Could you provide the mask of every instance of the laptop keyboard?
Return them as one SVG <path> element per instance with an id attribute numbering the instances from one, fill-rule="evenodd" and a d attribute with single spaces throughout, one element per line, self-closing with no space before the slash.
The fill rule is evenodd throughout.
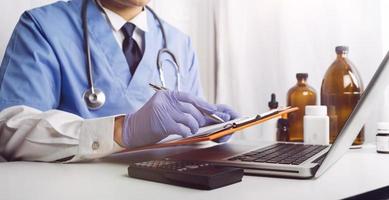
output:
<path id="1" fill-rule="evenodd" d="M 324 145 L 312 145 L 296 144 L 282 143 L 279 143 L 263 148 L 246 153 L 229 159 L 231 161 L 255 162 L 262 163 L 285 164 L 298 165 L 310 158 L 324 149 L 328 147 Z"/>

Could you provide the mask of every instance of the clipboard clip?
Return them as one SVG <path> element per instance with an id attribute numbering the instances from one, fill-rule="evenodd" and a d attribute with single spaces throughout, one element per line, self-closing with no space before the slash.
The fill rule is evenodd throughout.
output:
<path id="1" fill-rule="evenodd" d="M 241 122 L 235 122 L 231 124 L 227 124 L 231 126 L 228 128 L 237 128 L 241 126 L 243 126 L 250 123 L 260 120 L 262 117 L 259 115 L 255 115 L 257 116 L 253 119 L 248 120 Z"/>
<path id="2" fill-rule="evenodd" d="M 235 123 L 231 123 L 233 124 L 230 123 L 228 124 L 227 124 L 222 128 L 225 129 L 233 128 Z"/>
<path id="3" fill-rule="evenodd" d="M 235 122 L 231 124 L 231 125 L 232 126 L 227 128 L 237 128 L 244 125 L 249 124 L 256 121 L 263 119 L 272 115 L 278 114 L 279 113 L 283 111 L 291 108 L 292 107 L 287 107 L 285 108 L 272 110 L 261 114 L 255 115 L 257 116 L 253 119 L 249 120 L 245 120 L 241 122 Z"/>

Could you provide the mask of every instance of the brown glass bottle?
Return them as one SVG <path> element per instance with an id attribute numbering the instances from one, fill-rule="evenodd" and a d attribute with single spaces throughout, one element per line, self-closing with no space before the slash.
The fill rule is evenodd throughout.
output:
<path id="1" fill-rule="evenodd" d="M 288 139 L 292 142 L 303 142 L 303 118 L 305 114 L 305 105 L 316 105 L 316 93 L 314 89 L 307 84 L 308 74 L 304 73 L 297 73 L 296 76 L 298 83 L 288 91 L 288 95 L 287 102 L 288 106 L 297 107 L 300 109 L 288 115 L 289 131 L 289 135 Z"/>
<path id="2" fill-rule="evenodd" d="M 349 50 L 347 46 L 339 46 L 335 49 L 337 56 L 336 60 L 331 65 L 327 71 L 323 80 L 321 88 L 321 104 L 327 106 L 330 119 L 330 143 L 333 143 L 337 135 L 338 135 L 359 99 L 363 91 L 363 85 L 359 74 L 357 70 L 347 57 L 348 50 Z M 362 129 L 352 145 L 361 145 L 364 141 L 364 129 Z"/>

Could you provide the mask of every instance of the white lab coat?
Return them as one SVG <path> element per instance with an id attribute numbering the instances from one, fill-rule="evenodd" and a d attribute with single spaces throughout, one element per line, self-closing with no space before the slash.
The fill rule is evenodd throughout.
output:
<path id="1" fill-rule="evenodd" d="M 72 158 L 65 161 L 72 162 L 103 157 L 124 149 L 115 143 L 113 139 L 114 121 L 114 117 L 110 117 L 91 119 L 83 119 L 76 115 L 66 112 L 58 110 L 50 110 L 45 113 L 33 108 L 24 106 L 13 106 L 0 112 L 0 153 L 6 160 L 27 160 L 54 161 L 60 158 Z"/>

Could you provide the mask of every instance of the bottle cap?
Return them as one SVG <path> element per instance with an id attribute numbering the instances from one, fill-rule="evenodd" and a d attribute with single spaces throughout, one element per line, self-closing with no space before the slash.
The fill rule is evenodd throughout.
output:
<path id="1" fill-rule="evenodd" d="M 298 73 L 297 72 L 296 77 L 298 80 L 303 79 L 307 79 L 308 77 L 308 73 Z"/>
<path id="2" fill-rule="evenodd" d="M 272 109 L 277 109 L 278 107 L 278 103 L 276 99 L 276 96 L 273 92 L 271 95 L 271 99 L 268 103 L 269 108 Z"/>
<path id="3" fill-rule="evenodd" d="M 377 131 L 382 133 L 383 132 L 385 133 L 389 133 L 389 122 L 381 122 L 377 123 Z"/>
<path id="4" fill-rule="evenodd" d="M 327 116 L 327 106 L 306 106 L 305 109 L 305 115 L 314 116 Z"/>
<path id="5" fill-rule="evenodd" d="M 347 46 L 337 46 L 335 49 L 336 53 L 339 54 L 347 54 L 349 51 L 349 47 Z"/>

